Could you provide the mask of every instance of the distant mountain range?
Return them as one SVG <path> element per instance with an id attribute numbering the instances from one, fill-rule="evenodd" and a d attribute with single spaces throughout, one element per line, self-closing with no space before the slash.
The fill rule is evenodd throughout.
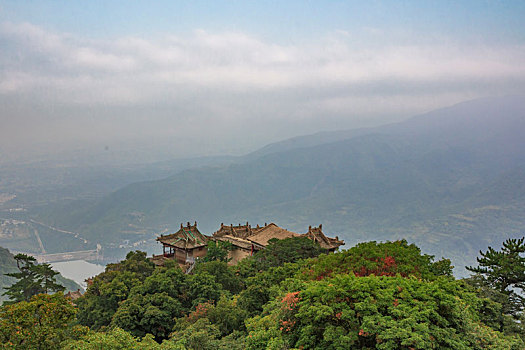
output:
<path id="1" fill-rule="evenodd" d="M 133 242 L 154 237 L 159 231 L 176 229 L 182 222 L 197 220 L 202 233 L 212 233 L 222 221 L 227 224 L 249 221 L 254 224 L 274 221 L 280 226 L 296 232 L 305 232 L 309 225 L 323 224 L 327 234 L 345 239 L 348 245 L 365 240 L 407 239 L 418 244 L 425 252 L 452 258 L 462 274 L 464 264 L 474 264 L 479 249 L 486 249 L 488 245 L 499 246 L 504 238 L 525 235 L 525 97 L 500 97 L 470 101 L 419 116 L 400 123 L 373 128 L 320 133 L 275 143 L 242 157 L 207 163 L 212 165 L 187 169 L 165 179 L 131 184 L 94 202 L 51 207 L 40 213 L 40 220 L 61 228 L 81 232 L 90 242 L 117 245 L 124 240 Z"/>

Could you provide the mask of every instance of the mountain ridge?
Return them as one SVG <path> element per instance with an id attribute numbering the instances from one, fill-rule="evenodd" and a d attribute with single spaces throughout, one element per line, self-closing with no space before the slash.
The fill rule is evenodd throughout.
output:
<path id="1" fill-rule="evenodd" d="M 510 195 L 523 187 L 519 170 L 525 166 L 525 142 L 521 136 L 525 131 L 525 103 L 514 97 L 470 101 L 426 114 L 400 123 L 360 131 L 346 139 L 302 147 L 299 141 L 279 152 L 261 152 L 227 164 L 185 170 L 162 180 L 131 184 L 109 195 L 88 208 L 81 208 L 67 220 L 60 223 L 84 232 L 94 240 L 117 243 L 124 239 L 152 239 L 156 232 L 172 229 L 182 222 L 197 220 L 205 232 L 212 232 L 220 222 L 255 222 L 275 221 L 291 230 L 301 231 L 310 224 L 323 223 L 327 229 L 352 243 L 360 240 L 410 238 L 429 251 L 438 254 L 443 250 L 438 243 L 455 250 L 450 255 L 462 263 L 467 262 L 487 243 L 497 242 L 495 230 L 500 226 L 499 233 L 517 234 L 525 229 L 520 223 L 519 209 L 524 203 L 522 197 L 506 200 L 501 197 L 503 214 L 479 209 L 498 203 L 498 187 L 507 184 Z M 470 215 L 487 227 L 479 227 L 463 220 Z M 467 250 L 468 260 L 463 259 L 459 246 Z M 488 216 L 494 218 L 494 226 L 486 223 Z M 482 236 L 488 239 L 476 239 L 475 229 Z M 507 233 L 506 221 L 512 231 Z"/>

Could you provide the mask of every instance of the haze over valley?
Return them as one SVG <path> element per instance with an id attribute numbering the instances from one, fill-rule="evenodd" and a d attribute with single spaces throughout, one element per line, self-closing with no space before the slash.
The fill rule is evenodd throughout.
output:
<path id="1" fill-rule="evenodd" d="M 139 249 L 158 254 L 157 235 L 177 229 L 181 223 L 197 221 L 203 233 L 211 234 L 222 224 L 273 222 L 289 230 L 304 233 L 310 225 L 322 224 L 326 233 L 346 240 L 347 247 L 361 241 L 406 239 L 419 245 L 426 252 L 452 258 L 457 274 L 465 274 L 464 265 L 473 264 L 478 251 L 500 243 L 502 238 L 524 235 L 524 152 L 525 40 L 522 24 L 525 7 L 494 2 L 428 3 L 410 2 L 329 2 L 323 5 L 299 2 L 242 4 L 197 2 L 187 6 L 166 1 L 149 7 L 118 1 L 107 4 L 29 4 L 7 1 L 0 3 L 0 244 L 15 252 L 38 254 L 66 253 L 73 257 L 114 261 L 130 250 Z"/>
<path id="2" fill-rule="evenodd" d="M 502 237 L 520 236 L 525 228 L 525 137 L 525 100 L 520 95 L 469 101 L 385 126 L 313 134 L 270 144 L 254 152 L 241 156 L 194 158 L 135 165 L 131 164 L 94 167 L 73 166 L 55 167 L 43 164 L 27 165 L 42 183 L 36 184 L 20 175 L 15 183 L 3 182 L 2 231 L 0 246 L 40 254 L 43 246 L 35 238 L 36 230 L 47 253 L 93 249 L 101 243 L 106 259 L 116 259 L 132 248 L 158 253 L 159 249 L 154 240 L 159 234 L 175 230 L 184 221 L 197 221 L 201 231 L 210 234 L 217 230 L 221 222 L 263 224 L 269 220 L 295 232 L 304 232 L 309 225 L 323 224 L 326 232 L 342 237 L 350 246 L 360 241 L 405 239 L 416 243 L 429 253 L 452 258 L 457 273 L 464 274 L 463 266 L 473 264 L 478 251 L 501 241 Z M 2 168 L 4 174 L 18 169 Z"/>

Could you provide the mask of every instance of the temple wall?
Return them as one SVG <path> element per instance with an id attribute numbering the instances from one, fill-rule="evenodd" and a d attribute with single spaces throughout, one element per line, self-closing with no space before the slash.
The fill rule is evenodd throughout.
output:
<path id="1" fill-rule="evenodd" d="M 195 258 L 201 258 L 205 256 L 207 252 L 207 247 L 201 247 L 192 250 L 194 259 Z"/>
<path id="2" fill-rule="evenodd" d="M 251 251 L 246 250 L 237 248 L 229 252 L 228 257 L 232 259 L 228 262 L 229 265 L 233 265 L 237 264 L 237 262 L 251 255 Z"/>
<path id="3" fill-rule="evenodd" d="M 175 257 L 179 263 L 185 263 L 186 259 L 186 255 L 185 251 L 177 249 L 175 251 Z"/>

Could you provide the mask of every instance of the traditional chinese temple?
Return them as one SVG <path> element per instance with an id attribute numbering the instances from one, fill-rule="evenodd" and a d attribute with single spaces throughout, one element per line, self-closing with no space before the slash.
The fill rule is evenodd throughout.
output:
<path id="1" fill-rule="evenodd" d="M 344 242 L 336 236 L 335 238 L 327 237 L 322 231 L 322 224 L 317 227 L 309 227 L 308 232 L 301 234 L 286 230 L 278 226 L 274 223 L 266 224 L 262 226 L 257 225 L 252 227 L 248 222 L 244 225 L 224 225 L 222 222 L 219 229 L 209 237 L 202 234 L 197 228 L 196 221 L 193 226 L 188 222 L 186 226 L 181 225 L 180 229 L 175 233 L 158 237 L 157 241 L 163 244 L 163 255 L 153 255 L 152 261 L 158 265 L 163 265 L 165 261 L 174 259 L 182 266 L 189 266 L 194 264 L 195 260 L 206 255 L 208 241 L 226 241 L 231 243 L 233 249 L 229 252 L 230 264 L 234 264 L 248 256 L 252 255 L 257 251 L 265 248 L 271 239 L 283 239 L 293 237 L 306 237 L 318 243 L 323 248 L 330 252 L 336 251 Z"/>
<path id="2" fill-rule="evenodd" d="M 234 264 L 247 256 L 252 255 L 258 250 L 264 249 L 268 244 L 271 239 L 283 239 L 293 237 L 306 237 L 320 244 L 321 247 L 332 253 L 345 243 L 336 236 L 335 238 L 327 237 L 322 231 L 322 224 L 317 227 L 310 227 L 307 233 L 301 234 L 286 230 L 273 223 L 252 227 L 248 222 L 244 225 L 240 225 L 235 226 L 222 224 L 219 230 L 215 232 L 211 238 L 214 240 L 228 241 L 232 244 L 233 249 L 230 253 L 231 263 Z"/>
<path id="3" fill-rule="evenodd" d="M 204 257 L 206 254 L 208 241 L 210 238 L 204 235 L 198 230 L 196 221 L 192 226 L 188 221 L 186 226 L 181 225 L 179 230 L 172 234 L 166 235 L 162 235 L 155 240 L 163 244 L 163 254 L 159 256 L 154 255 L 152 261 L 158 265 L 162 265 L 164 260 L 171 259 L 175 259 L 179 264 L 184 265 L 188 263 L 192 264 L 196 258 Z"/>

